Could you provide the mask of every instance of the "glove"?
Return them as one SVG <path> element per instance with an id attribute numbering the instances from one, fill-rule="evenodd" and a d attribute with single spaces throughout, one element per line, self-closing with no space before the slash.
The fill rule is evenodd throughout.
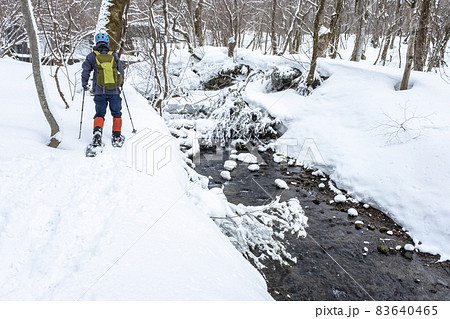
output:
<path id="1" fill-rule="evenodd" d="M 85 91 L 89 91 L 89 87 L 90 86 L 86 85 L 84 86 L 83 87 L 84 92 Z"/>

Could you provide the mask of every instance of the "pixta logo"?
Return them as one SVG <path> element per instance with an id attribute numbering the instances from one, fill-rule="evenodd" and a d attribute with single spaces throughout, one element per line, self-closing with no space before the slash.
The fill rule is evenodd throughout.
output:
<path id="1" fill-rule="evenodd" d="M 277 145 L 280 152 L 289 156 L 296 159 L 295 161 L 296 165 L 303 165 L 307 166 L 312 165 L 318 165 L 327 166 L 320 152 L 318 147 L 315 142 L 313 138 L 306 138 L 303 143 L 299 151 L 298 152 L 299 146 L 298 139 L 292 138 L 281 138 L 277 140 Z M 294 149 L 297 153 L 291 151 Z"/>
<path id="2" fill-rule="evenodd" d="M 248 163 L 256 163 L 260 165 L 268 165 L 261 156 L 261 155 L 258 151 L 258 147 L 250 142 L 241 142 L 241 140 L 231 140 L 224 146 L 221 140 L 217 139 L 213 139 L 209 141 L 209 144 L 206 140 L 199 138 L 195 138 L 192 144 L 193 156 L 193 163 L 196 165 L 202 165 L 201 160 L 204 159 L 209 163 L 216 162 L 223 162 L 224 160 L 233 159 L 229 156 L 232 155 L 230 151 L 236 149 L 236 144 L 240 144 L 240 148 L 245 147 L 245 151 L 242 151 L 241 153 L 240 161 Z M 215 150 L 215 153 L 205 153 L 201 154 L 200 145 L 207 145 Z"/>
<path id="3" fill-rule="evenodd" d="M 172 147 L 172 137 L 147 128 L 142 130 L 128 140 L 126 144 L 127 166 L 152 176 L 171 161 L 173 152 Z"/>

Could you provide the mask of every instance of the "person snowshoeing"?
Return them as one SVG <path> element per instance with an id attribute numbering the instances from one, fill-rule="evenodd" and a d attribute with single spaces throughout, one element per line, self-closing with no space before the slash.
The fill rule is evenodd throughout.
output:
<path id="1" fill-rule="evenodd" d="M 95 148 L 100 148 L 103 146 L 102 141 L 103 128 L 108 104 L 113 117 L 112 138 L 112 147 L 121 147 L 125 141 L 125 137 L 121 134 L 122 120 L 122 111 L 120 91 L 124 81 L 124 71 L 122 63 L 116 54 L 109 47 L 109 38 L 107 34 L 100 32 L 95 35 L 95 45 L 92 52 L 87 55 L 85 60 L 82 65 L 82 86 L 85 91 L 89 90 L 88 82 L 92 70 L 94 70 L 94 75 L 92 87 L 92 91 L 94 95 L 95 109 L 96 113 L 94 119 L 93 139 L 87 150 L 87 156 L 96 156 Z"/>

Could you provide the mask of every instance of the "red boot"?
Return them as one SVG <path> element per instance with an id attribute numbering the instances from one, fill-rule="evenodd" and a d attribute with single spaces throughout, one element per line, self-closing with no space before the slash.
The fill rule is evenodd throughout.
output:
<path id="1" fill-rule="evenodd" d="M 115 147 L 122 147 L 124 143 L 125 139 L 125 138 L 122 134 L 121 136 L 122 119 L 120 118 L 113 118 L 113 122 L 112 141 L 112 146 Z"/>

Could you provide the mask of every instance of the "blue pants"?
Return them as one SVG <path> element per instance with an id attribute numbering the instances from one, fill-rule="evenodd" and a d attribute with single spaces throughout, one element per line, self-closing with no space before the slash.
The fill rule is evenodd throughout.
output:
<path id="1" fill-rule="evenodd" d="M 122 100 L 119 94 L 102 94 L 100 95 L 95 95 L 94 99 L 95 105 L 96 114 L 95 114 L 94 118 L 99 117 L 104 118 L 106 114 L 106 110 L 109 101 L 109 106 L 111 114 L 114 118 L 120 118 L 122 115 L 121 108 L 122 110 L 121 102 Z"/>

